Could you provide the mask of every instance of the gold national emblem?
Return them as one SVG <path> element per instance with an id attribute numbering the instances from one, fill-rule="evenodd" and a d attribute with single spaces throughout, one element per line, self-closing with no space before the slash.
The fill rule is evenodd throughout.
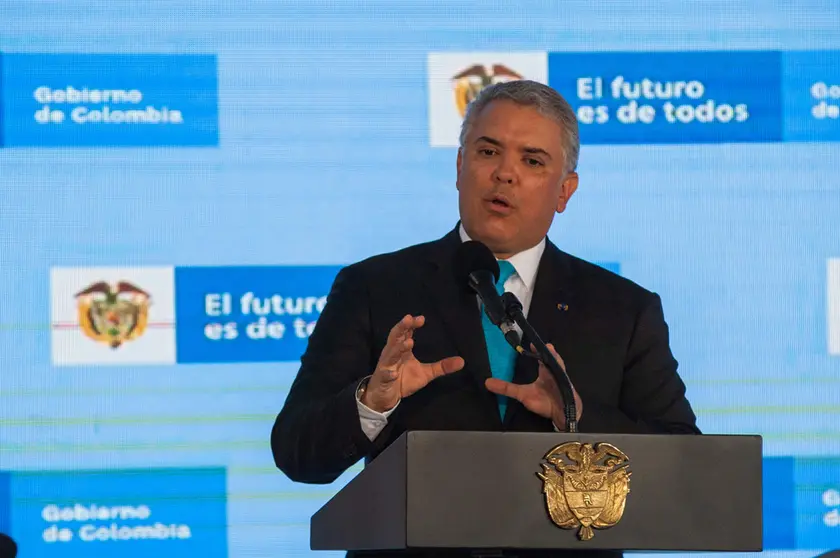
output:
<path id="1" fill-rule="evenodd" d="M 460 115 L 463 119 L 467 107 L 485 87 L 497 83 L 523 79 L 523 76 L 511 69 L 501 64 L 496 64 L 486 68 L 484 65 L 476 64 L 453 76 L 453 83 L 456 105 Z"/>
<path id="2" fill-rule="evenodd" d="M 75 295 L 77 302 L 78 319 L 83 332 L 90 338 L 98 342 L 106 344 L 115 349 L 127 341 L 134 340 L 143 334 L 147 325 L 150 295 L 144 291 L 128 282 L 120 282 L 114 287 L 105 282 L 96 282 Z"/>
<path id="3" fill-rule="evenodd" d="M 552 448 L 544 457 L 545 462 L 540 463 L 545 472 L 536 474 L 543 482 L 543 491 L 551 520 L 559 527 L 566 529 L 579 528 L 578 537 L 584 541 L 592 539 L 594 535 L 593 529 L 603 529 L 611 527 L 618 523 L 624 512 L 626 498 L 629 491 L 629 459 L 621 450 L 608 443 L 591 444 L 575 442 L 567 442 Z"/>

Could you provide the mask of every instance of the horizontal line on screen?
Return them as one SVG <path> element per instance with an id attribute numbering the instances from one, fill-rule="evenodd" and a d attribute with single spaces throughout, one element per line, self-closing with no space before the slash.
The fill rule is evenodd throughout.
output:
<path id="1" fill-rule="evenodd" d="M 234 415 L 176 416 L 159 416 L 147 415 L 114 417 L 116 416 L 92 417 L 43 417 L 20 419 L 0 419 L 0 427 L 41 426 L 57 426 L 118 424 L 134 424 L 157 425 L 203 423 L 250 422 L 273 422 L 277 415 L 273 414 Z"/>
<path id="2" fill-rule="evenodd" d="M 38 389 L 4 389 L 0 398 L 23 397 L 73 396 L 144 395 L 183 395 L 196 394 L 231 395 L 256 392 L 284 394 L 290 389 L 293 377 L 287 382 L 273 385 L 202 387 L 158 387 L 154 386 L 134 388 L 127 386 L 112 386 L 101 388 L 84 388 L 62 387 Z M 739 385 L 786 384 L 801 384 L 804 378 L 761 378 L 690 380 L 689 387 L 700 387 L 722 385 L 735 386 Z M 805 380 L 809 383 L 832 384 L 840 384 L 840 377 L 810 377 Z M 241 370 L 242 366 L 272 364 L 270 363 L 225 364 Z"/>
<path id="3" fill-rule="evenodd" d="M 231 395 L 239 393 L 264 392 L 273 392 L 284 393 L 288 391 L 292 381 L 277 385 L 202 387 L 185 387 L 181 388 L 151 387 L 132 388 L 127 386 L 90 389 L 75 389 L 71 387 L 58 388 L 8 390 L 4 389 L 0 400 L 7 397 L 21 397 L 30 396 L 34 397 L 63 396 L 71 395 L 75 397 L 88 396 L 131 395 L 173 395 L 196 394 Z"/>
<path id="4" fill-rule="evenodd" d="M 39 322 L 37 323 L 0 323 L 0 332 L 46 331 L 53 329 L 68 329 L 79 328 L 78 322 Z M 157 328 L 166 327 L 174 327 L 175 321 L 156 321 L 147 323 L 147 327 Z"/>
<path id="5" fill-rule="evenodd" d="M 52 454 L 62 452 L 69 452 L 75 455 L 82 451 L 89 452 L 121 452 L 159 450 L 189 452 L 203 452 L 215 450 L 229 451 L 244 450 L 257 450 L 261 452 L 269 451 L 269 439 L 246 440 L 223 442 L 197 442 L 193 443 L 175 442 L 151 441 L 141 443 L 105 444 L 74 444 L 62 443 L 23 444 L 5 443 L 0 449 L 0 454 L 13 454 L 21 452 L 39 452 Z M 840 432 L 836 431 L 820 432 L 800 431 L 781 433 L 766 433 L 751 431 L 749 432 L 727 432 L 727 434 L 743 434 L 747 435 L 760 434 L 765 441 L 801 441 L 805 439 L 812 441 L 840 441 Z"/>
<path id="6" fill-rule="evenodd" d="M 95 426 L 128 424 L 137 425 L 170 425 L 236 423 L 249 422 L 264 423 L 273 422 L 276 418 L 276 413 L 262 413 L 258 414 L 169 416 L 140 415 L 132 416 L 74 417 L 43 417 L 15 419 L 0 419 L 0 427 L 43 427 L 89 425 Z M 785 414 L 835 414 L 840 415 L 840 405 L 800 405 L 796 406 L 752 406 L 707 408 L 695 407 L 696 415 L 755 415 L 770 414 L 774 415 Z"/>
<path id="7" fill-rule="evenodd" d="M 288 500 L 328 499 L 334 495 L 335 491 L 317 490 L 309 490 L 305 489 L 300 491 L 264 492 L 232 492 L 225 494 L 214 493 L 209 495 L 191 494 L 188 498 L 193 501 L 212 502 L 238 500 L 248 501 L 263 500 L 275 500 L 279 499 Z M 182 495 L 170 497 L 149 494 L 142 488 L 138 490 L 143 493 L 144 503 L 148 505 L 159 504 L 165 502 L 181 501 L 186 498 Z M 50 495 L 32 498 L 20 497 L 15 498 L 16 504 L 38 504 L 49 503 L 55 500 Z M 124 499 L 123 494 L 112 501 L 107 497 L 97 497 L 97 503 L 103 505 L 114 503 L 121 503 Z M 279 470 L 275 470 L 276 474 L 281 474 Z"/>
<path id="8" fill-rule="evenodd" d="M 80 329 L 79 323 L 67 322 L 57 322 L 50 324 L 50 328 L 56 330 L 67 330 Z M 171 328 L 175 326 L 175 322 L 149 322 L 146 324 L 146 328 Z"/>
<path id="9" fill-rule="evenodd" d="M 195 467 L 194 463 L 163 463 L 151 465 L 147 462 L 143 462 L 141 466 L 128 465 L 114 466 L 108 466 L 90 469 L 74 469 L 70 471 L 74 476 L 90 472 L 99 473 L 103 471 L 123 471 L 127 469 L 162 469 L 173 468 L 178 469 Z M 219 465 L 224 468 L 227 474 L 241 476 L 272 476 L 278 474 L 278 468 L 273 466 Z M 14 467 L 15 472 L 49 473 L 53 472 L 60 473 L 69 471 L 66 467 L 52 467 L 39 466 L 34 468 L 24 467 Z M 361 461 L 346 469 L 347 473 L 358 473 L 364 468 Z M 309 485 L 301 485 L 302 489 L 310 490 Z"/>

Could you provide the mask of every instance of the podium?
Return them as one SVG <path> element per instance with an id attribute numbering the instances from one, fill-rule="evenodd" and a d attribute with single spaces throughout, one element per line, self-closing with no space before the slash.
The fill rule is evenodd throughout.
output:
<path id="1" fill-rule="evenodd" d="M 451 550 L 531 550 L 726 551 L 762 551 L 762 439 L 758 436 L 716 435 L 640 435 L 548 433 L 411 431 L 403 434 L 311 517 L 310 544 L 312 550 Z"/>

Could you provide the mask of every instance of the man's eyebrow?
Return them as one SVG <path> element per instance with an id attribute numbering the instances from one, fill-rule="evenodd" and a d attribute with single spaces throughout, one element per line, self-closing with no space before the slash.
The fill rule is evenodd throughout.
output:
<path id="1" fill-rule="evenodd" d="M 544 149 L 537 147 L 527 146 L 521 149 L 523 153 L 534 154 L 538 154 L 543 155 L 550 159 L 552 158 L 551 154 Z M 502 142 L 496 139 L 489 136 L 479 136 L 475 141 L 475 143 L 483 142 L 500 147 L 504 147 L 503 146 Z"/>
<path id="2" fill-rule="evenodd" d="M 499 141 L 495 139 L 488 136 L 479 136 L 475 141 L 475 143 L 484 142 L 501 147 L 502 145 L 503 144 Z"/>
<path id="3" fill-rule="evenodd" d="M 533 154 L 540 154 L 546 156 L 549 160 L 553 157 L 545 150 L 541 148 L 535 147 L 524 147 L 522 151 L 526 153 Z"/>

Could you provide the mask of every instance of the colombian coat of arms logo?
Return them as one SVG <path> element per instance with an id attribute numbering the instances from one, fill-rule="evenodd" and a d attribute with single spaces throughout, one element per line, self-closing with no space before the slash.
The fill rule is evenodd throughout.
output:
<path id="1" fill-rule="evenodd" d="M 461 117 L 465 116 L 467 107 L 478 95 L 485 88 L 496 83 L 519 80 L 523 79 L 522 75 L 502 64 L 495 64 L 488 66 L 476 64 L 458 73 L 452 78 L 457 109 Z"/>
<path id="2" fill-rule="evenodd" d="M 101 280 L 76 293 L 77 308 L 79 325 L 86 336 L 97 342 L 106 344 L 115 350 L 124 343 L 139 338 L 144 332 L 148 322 L 148 314 L 151 298 L 147 292 L 128 282 L 120 281 L 115 286 Z"/>
<path id="3" fill-rule="evenodd" d="M 541 465 L 544 471 L 536 474 L 543 482 L 543 491 L 551 520 L 557 526 L 566 529 L 579 529 L 578 536 L 583 541 L 593 539 L 595 529 L 603 529 L 611 527 L 618 523 L 623 515 L 630 482 L 629 459 L 621 450 L 608 443 L 591 444 L 576 442 L 567 442 L 552 448 L 544 457 L 544 461 Z"/>

